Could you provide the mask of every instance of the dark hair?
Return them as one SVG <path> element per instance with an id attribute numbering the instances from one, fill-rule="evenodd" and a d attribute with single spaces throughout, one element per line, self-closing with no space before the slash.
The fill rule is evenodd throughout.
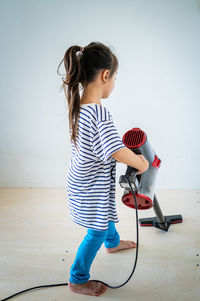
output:
<path id="1" fill-rule="evenodd" d="M 62 60 L 57 68 L 57 74 L 62 75 L 58 73 L 58 70 L 63 60 L 66 71 L 66 75 L 65 79 L 62 78 L 63 82 L 61 87 L 61 91 L 63 89 L 68 102 L 69 116 L 69 127 L 72 132 L 71 135 L 71 141 L 74 141 L 75 147 L 77 148 L 76 140 L 77 132 L 78 122 L 80 111 L 80 98 L 79 89 L 85 89 L 89 83 L 93 82 L 97 77 L 99 72 L 107 69 L 111 71 L 109 77 L 110 79 L 118 68 L 118 62 L 117 58 L 113 53 L 110 48 L 103 44 L 99 42 L 93 42 L 86 46 L 85 45 L 83 52 L 80 53 L 81 47 L 76 45 L 69 47 L 66 51 Z M 79 88 L 79 82 L 83 86 Z M 66 84 L 68 88 L 66 92 Z M 79 55 L 76 54 L 79 50 Z"/>

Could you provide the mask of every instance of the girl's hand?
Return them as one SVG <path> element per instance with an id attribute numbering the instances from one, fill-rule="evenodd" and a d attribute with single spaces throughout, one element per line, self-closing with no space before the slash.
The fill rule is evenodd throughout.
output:
<path id="1" fill-rule="evenodd" d="M 145 157 L 143 155 L 139 154 L 136 156 L 139 156 L 144 162 L 144 160 L 147 161 Z M 137 175 L 139 175 L 143 173 L 143 171 L 138 170 Z"/>

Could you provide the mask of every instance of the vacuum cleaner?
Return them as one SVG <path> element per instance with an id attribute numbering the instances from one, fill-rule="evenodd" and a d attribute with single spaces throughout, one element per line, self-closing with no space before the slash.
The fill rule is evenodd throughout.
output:
<path id="1" fill-rule="evenodd" d="M 130 149 L 136 154 L 141 154 L 146 158 L 149 163 L 149 168 L 143 173 L 137 176 L 137 169 L 132 167 L 128 166 L 125 175 L 120 176 L 119 182 L 122 188 L 124 188 L 124 193 L 122 197 L 122 202 L 127 206 L 131 208 L 136 208 L 135 202 L 133 196 L 132 190 L 130 190 L 130 186 L 126 179 L 128 177 L 134 188 L 132 189 L 134 190 L 137 202 L 137 208 L 140 210 L 144 210 L 148 209 L 153 208 L 157 217 L 154 217 L 139 219 L 140 226 L 153 226 L 160 229 L 164 231 L 168 231 L 168 229 L 171 224 L 178 223 L 182 222 L 182 215 L 172 215 L 164 216 L 159 205 L 155 192 L 156 179 L 158 170 L 161 164 L 161 160 L 157 156 L 151 146 L 144 131 L 139 128 L 134 128 L 129 131 L 125 133 L 122 140 L 126 147 Z"/>
<path id="2" fill-rule="evenodd" d="M 116 289 L 125 285 L 131 278 L 134 272 L 136 266 L 138 255 L 139 238 L 138 221 L 138 210 L 144 210 L 149 209 L 153 207 L 156 217 L 147 218 L 139 219 L 140 226 L 153 226 L 167 232 L 171 224 L 179 223 L 182 222 L 182 215 L 172 215 L 164 216 L 160 208 L 155 192 L 156 179 L 158 170 L 161 164 L 161 160 L 157 156 L 151 146 L 144 131 L 139 128 L 133 128 L 125 133 L 122 140 L 126 147 L 132 150 L 136 154 L 141 154 L 148 160 L 149 164 L 149 168 L 143 173 L 139 175 L 137 174 L 138 170 L 128 165 L 125 175 L 121 175 L 119 179 L 119 183 L 122 188 L 124 188 L 124 192 L 122 198 L 122 203 L 131 208 L 136 209 L 136 219 L 137 241 L 135 262 L 132 271 L 130 275 L 126 281 L 120 285 L 116 286 L 112 286 L 100 280 L 90 280 L 100 282 L 110 288 Z M 15 296 L 23 293 L 27 291 L 39 288 L 59 286 L 65 286 L 69 283 L 62 283 L 60 284 L 56 284 L 39 286 L 27 289 L 1 300 L 0 301 L 8 300 Z"/>

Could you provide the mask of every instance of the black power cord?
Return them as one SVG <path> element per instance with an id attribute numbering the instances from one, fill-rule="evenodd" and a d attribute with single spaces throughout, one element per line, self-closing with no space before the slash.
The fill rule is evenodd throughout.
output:
<path id="1" fill-rule="evenodd" d="M 117 286 L 111 286 L 108 284 L 102 281 L 98 280 L 89 280 L 92 281 L 97 281 L 105 285 L 110 288 L 114 289 L 119 288 L 123 286 L 129 281 L 133 274 L 136 266 L 138 254 L 138 246 L 139 238 L 138 221 L 138 210 L 137 203 L 134 191 L 132 188 L 131 183 L 128 177 L 128 176 L 125 175 L 124 177 L 127 181 L 128 182 L 132 192 L 135 200 L 136 214 L 136 220 L 137 238 L 136 254 L 134 266 L 132 271 L 130 275 L 126 281 L 122 284 Z M 1 299 L 0 301 L 5 301 L 10 299 L 15 296 L 23 293 L 27 291 L 39 288 L 46 287 L 62 286 L 66 285 L 65 286 L 69 284 L 67 283 L 62 283 L 60 284 L 56 284 L 40 286 L 35 287 L 24 290 L 19 292 L 4 299 Z"/>

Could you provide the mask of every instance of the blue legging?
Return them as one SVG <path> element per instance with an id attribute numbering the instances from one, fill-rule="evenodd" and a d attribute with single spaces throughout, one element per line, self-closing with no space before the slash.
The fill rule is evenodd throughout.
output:
<path id="1" fill-rule="evenodd" d="M 85 236 L 78 249 L 75 260 L 72 266 L 71 265 L 70 276 L 69 281 L 73 283 L 79 284 L 84 283 L 88 281 L 90 277 L 89 271 L 92 263 L 95 257 L 103 242 L 106 248 L 112 248 L 118 246 L 120 242 L 120 238 L 119 234 L 116 229 L 114 222 L 110 221 L 108 223 L 108 229 L 105 231 L 98 231 L 90 229 L 87 229 L 87 235 Z"/>

